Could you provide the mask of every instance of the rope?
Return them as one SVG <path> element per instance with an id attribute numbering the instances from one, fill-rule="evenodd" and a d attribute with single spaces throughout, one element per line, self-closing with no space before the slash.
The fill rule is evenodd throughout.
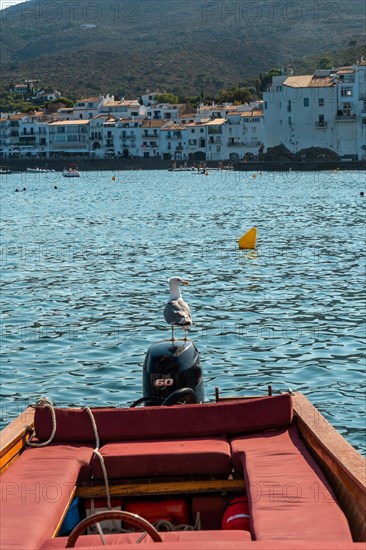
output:
<path id="1" fill-rule="evenodd" d="M 100 442 L 98 430 L 93 413 L 88 406 L 84 406 L 82 410 L 86 411 L 90 419 L 95 437 L 95 447 L 93 452 L 99 459 L 103 475 L 108 509 L 112 510 L 108 476 L 103 456 L 102 455 L 99 450 L 100 446 Z M 37 434 L 33 434 L 25 444 L 31 447 L 44 447 L 51 443 L 55 435 L 57 426 L 55 409 L 52 403 L 46 398 L 41 398 L 37 403 L 31 406 L 35 408 L 41 407 L 45 407 L 50 410 L 52 419 L 52 431 L 48 440 L 41 443 L 32 441 L 33 437 Z M 200 530 L 200 514 L 198 513 L 196 517 L 196 526 L 184 525 L 180 525 L 176 526 L 166 520 L 161 520 L 155 523 L 155 528 L 167 531 L 177 531 Z M 140 543 L 142 539 L 146 536 L 146 532 L 138 539 L 137 543 Z M 103 534 L 101 534 L 100 526 L 98 525 L 99 529 L 98 530 L 104 545 Z M 123 531 L 127 533 L 131 531 Z M 116 528 L 114 520 L 113 522 Z"/>
<path id="2" fill-rule="evenodd" d="M 54 408 L 52 403 L 46 398 L 40 398 L 35 405 L 31 405 L 33 408 L 44 407 L 48 408 L 51 412 L 52 420 L 52 431 L 50 436 L 48 440 L 42 443 L 38 442 L 32 442 L 33 439 L 36 434 L 34 433 L 29 439 L 26 443 L 27 446 L 34 447 L 44 447 L 51 443 L 55 435 L 56 431 L 56 416 Z"/>
<path id="3" fill-rule="evenodd" d="M 112 509 L 108 477 L 105 464 L 104 459 L 102 455 L 99 451 L 100 443 L 98 431 L 94 416 L 91 410 L 87 405 L 81 410 L 85 410 L 88 414 L 91 421 L 92 427 L 94 432 L 95 440 L 95 448 L 93 452 L 98 458 L 102 469 L 105 487 L 106 492 L 107 504 L 108 509 L 110 510 Z"/>

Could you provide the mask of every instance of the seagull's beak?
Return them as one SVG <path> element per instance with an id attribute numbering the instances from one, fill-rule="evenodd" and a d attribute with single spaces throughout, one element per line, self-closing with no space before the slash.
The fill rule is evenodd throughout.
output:
<path id="1" fill-rule="evenodd" d="M 182 280 L 181 284 L 185 286 L 188 286 L 190 283 L 188 281 L 184 280 Z"/>

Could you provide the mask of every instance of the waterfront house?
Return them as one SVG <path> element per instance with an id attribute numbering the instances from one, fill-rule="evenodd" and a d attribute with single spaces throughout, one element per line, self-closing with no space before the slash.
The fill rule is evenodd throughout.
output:
<path id="1" fill-rule="evenodd" d="M 345 159 L 366 159 L 366 64 L 361 62 L 357 65 L 336 70 L 316 71 L 314 75 L 296 76 L 277 76 L 273 78 L 272 84 L 264 95 L 265 108 L 264 113 L 264 131 L 266 148 L 282 144 L 292 153 L 316 147 L 330 150 Z"/>
<path id="2" fill-rule="evenodd" d="M 89 140 L 90 120 L 83 120 L 56 121 L 49 124 L 49 154 L 51 157 L 66 156 L 83 156 L 88 157 L 90 153 L 89 146 Z"/>

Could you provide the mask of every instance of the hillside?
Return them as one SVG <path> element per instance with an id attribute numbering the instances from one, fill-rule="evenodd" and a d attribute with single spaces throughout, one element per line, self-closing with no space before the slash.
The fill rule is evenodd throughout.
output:
<path id="1" fill-rule="evenodd" d="M 77 97 L 83 94 L 110 92 L 120 95 L 134 95 L 148 88 L 158 88 L 180 93 L 213 95 L 219 90 L 244 81 L 274 67 L 291 66 L 297 71 L 315 69 L 320 58 L 327 55 L 337 64 L 345 62 L 342 52 L 353 46 L 355 53 L 366 53 L 366 41 L 364 37 L 365 0 L 353 0 L 349 3 L 289 2 L 285 0 L 270 0 L 254 3 L 213 0 L 102 0 L 96 1 L 76 0 L 31 0 L 26 3 L 1 11 L 1 55 L 0 62 L 1 84 L 8 84 L 22 78 L 37 78 L 42 82 L 61 89 L 64 95 Z"/>

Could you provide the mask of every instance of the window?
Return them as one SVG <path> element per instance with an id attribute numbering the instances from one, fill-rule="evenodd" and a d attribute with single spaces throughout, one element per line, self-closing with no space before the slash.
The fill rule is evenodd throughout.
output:
<path id="1" fill-rule="evenodd" d="M 352 89 L 350 88 L 342 88 L 341 91 L 341 96 L 344 97 L 352 97 L 353 93 L 352 95 Z"/>
<path id="2" fill-rule="evenodd" d="M 267 109 L 268 107 L 267 101 L 265 101 L 264 104 L 264 108 Z"/>
<path id="3" fill-rule="evenodd" d="M 309 98 L 304 98 L 304 107 L 309 107 Z"/>
<path id="4" fill-rule="evenodd" d="M 319 106 L 322 107 L 324 106 L 325 102 L 324 98 L 319 98 L 318 101 Z"/>

